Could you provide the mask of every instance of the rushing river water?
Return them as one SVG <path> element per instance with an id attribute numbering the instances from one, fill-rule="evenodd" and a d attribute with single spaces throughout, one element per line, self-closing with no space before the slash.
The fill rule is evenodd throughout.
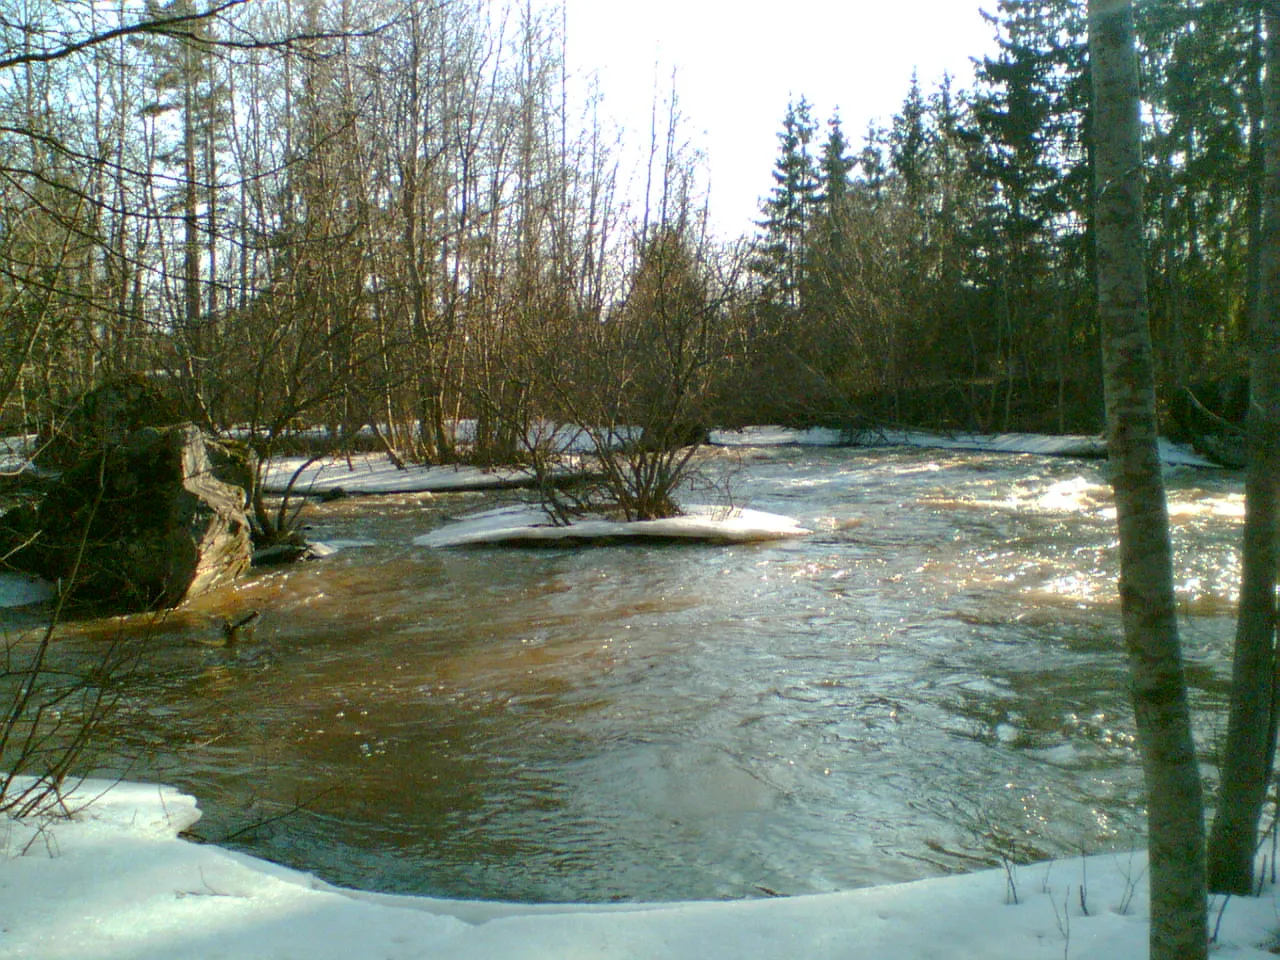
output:
<path id="1" fill-rule="evenodd" d="M 855 450 L 776 447 L 716 453 L 707 468 L 730 471 L 735 502 L 794 516 L 816 531 L 807 539 L 751 546 L 624 545 L 581 548 L 430 550 L 411 541 L 451 517 L 516 495 L 360 498 L 309 507 L 312 536 L 348 544 L 334 559 L 256 575 L 242 587 L 150 625 L 149 655 L 131 684 L 114 739 L 131 779 L 158 778 L 196 794 L 205 813 L 200 834 L 359 888 L 460 897 L 545 901 L 722 898 L 828 891 L 972 868 L 1002 851 L 1016 858 L 1141 845 L 1140 783 L 1115 594 L 1114 520 L 1100 462 L 903 449 Z M 1182 469 L 1169 475 L 1183 635 L 1205 773 L 1222 734 L 1242 509 L 1238 476 Z M 230 651 L 214 646 L 221 616 L 251 607 L 262 612 L 254 637 Z M 120 626 L 93 624 L 84 643 Z"/>

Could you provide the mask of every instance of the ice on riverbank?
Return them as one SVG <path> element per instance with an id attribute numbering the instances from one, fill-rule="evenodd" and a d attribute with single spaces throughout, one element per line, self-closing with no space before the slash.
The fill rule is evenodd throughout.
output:
<path id="1" fill-rule="evenodd" d="M 177 839 L 200 816 L 193 799 L 166 787 L 85 782 L 69 800 L 74 818 L 0 820 L 4 842 L 0 868 L 0 956 L 14 960 L 287 960 L 361 960 L 365 958 L 479 960 L 561 960 L 572 957 L 684 960 L 823 960 L 917 960 L 941 956 L 956 960 L 1027 960 L 1038 957 L 1078 960 L 1129 960 L 1146 954 L 1146 858 L 1140 854 L 1106 854 L 936 879 L 823 895 L 744 901 L 595 906 L 494 904 L 353 892 L 253 857 Z M 1248 960 L 1271 958 L 1280 911 L 1273 887 L 1259 898 L 1233 898 L 1223 910 L 1214 956 Z"/>
<path id="2" fill-rule="evenodd" d="M 811 532 L 792 518 L 744 508 L 700 505 L 685 506 L 683 515 L 659 520 L 625 522 L 603 519 L 582 519 L 567 525 L 553 526 L 544 510 L 518 505 L 473 514 L 413 540 L 416 546 L 449 547 L 484 544 L 606 540 L 615 538 L 697 540 L 720 542 L 747 542 L 773 540 L 807 535 Z"/>
<path id="3" fill-rule="evenodd" d="M 411 465 L 400 469 L 384 454 L 363 454 L 350 457 L 328 457 L 312 460 L 300 457 L 280 458 L 271 461 L 263 479 L 263 489 L 269 493 L 283 493 L 292 481 L 294 493 L 306 496 L 321 496 L 338 492 L 368 494 L 389 494 L 431 492 L 456 492 L 527 487 L 536 485 L 536 478 L 530 471 L 520 468 L 481 469 L 476 467 Z"/>
<path id="4" fill-rule="evenodd" d="M 46 602 L 56 596 L 56 589 L 55 585 L 36 576 L 24 573 L 0 571 L 0 608 L 10 608 L 34 605 Z"/>

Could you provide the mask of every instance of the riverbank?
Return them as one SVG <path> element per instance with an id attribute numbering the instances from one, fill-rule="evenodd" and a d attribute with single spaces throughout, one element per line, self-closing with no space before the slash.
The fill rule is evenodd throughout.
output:
<path id="1" fill-rule="evenodd" d="M 263 860 L 179 838 L 200 816 L 195 799 L 161 786 L 86 781 L 67 799 L 74 816 L 0 820 L 4 841 L 0 872 L 0 957 L 36 960 L 287 960 L 355 960 L 375 957 L 399 960 L 509 958 L 560 960 L 573 957 L 697 960 L 862 958 L 1019 960 L 1065 957 L 1069 960 L 1124 960 L 1145 955 L 1148 923 L 1145 857 L 1140 853 L 1075 858 L 826 895 L 751 900 L 603 906 L 540 906 L 439 900 L 344 890 Z M 1211 921 L 1217 926 L 1216 956 L 1238 960 L 1265 960 L 1276 943 L 1280 904 L 1273 883 L 1256 899 L 1213 900 Z"/>
<path id="2" fill-rule="evenodd" d="M 537 486 L 534 474 L 519 467 L 487 469 L 463 465 L 450 466 L 414 465 L 399 468 L 383 454 L 363 454 L 346 457 L 289 457 L 273 460 L 262 481 L 266 492 L 281 493 L 287 489 L 304 496 L 327 496 L 335 493 L 380 495 L 410 493 L 450 493 Z M 801 447 L 857 446 L 874 449 L 898 447 L 1087 459 L 1106 458 L 1105 439 L 1096 435 L 996 434 L 940 434 L 908 430 L 892 430 L 856 438 L 839 429 L 824 427 L 801 429 L 777 426 L 752 426 L 737 430 L 712 430 L 710 447 L 733 448 L 794 446 Z M 1190 447 L 1159 438 L 1160 459 L 1167 468 L 1188 467 L 1218 469 L 1218 465 L 1194 452 Z"/>

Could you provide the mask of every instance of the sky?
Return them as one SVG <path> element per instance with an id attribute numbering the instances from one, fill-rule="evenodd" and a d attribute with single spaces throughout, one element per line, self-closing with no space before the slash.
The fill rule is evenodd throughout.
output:
<path id="1" fill-rule="evenodd" d="M 611 0 L 564 0 L 569 70 L 579 77 L 598 74 L 605 114 L 623 126 L 634 151 L 647 140 L 655 83 L 662 97 L 675 85 L 690 144 L 704 152 L 709 171 L 711 219 L 719 234 L 728 237 L 753 231 L 760 199 L 769 192 L 783 116 L 790 101 L 807 97 L 822 124 L 838 109 L 847 137 L 858 145 L 870 121 L 887 121 L 900 107 L 915 69 L 927 94 L 948 72 L 960 88 L 972 83 L 972 59 L 994 50 L 993 29 L 981 16 L 980 7 L 995 8 L 995 0 L 793 0 L 783 3 L 754 0 L 650 0 L 622 3 Z"/>

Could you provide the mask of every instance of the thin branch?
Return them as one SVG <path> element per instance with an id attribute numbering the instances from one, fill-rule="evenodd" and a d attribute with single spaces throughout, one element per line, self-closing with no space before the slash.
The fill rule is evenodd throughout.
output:
<path id="1" fill-rule="evenodd" d="M 226 0 L 216 6 L 201 12 L 171 17 L 153 18 L 125 25 L 94 34 L 82 40 L 49 50 L 25 53 L 0 60 L 0 70 L 28 64 L 46 63 L 62 59 L 84 50 L 125 37 L 147 34 L 194 38 L 194 34 L 176 29 L 185 24 L 198 22 L 215 16 L 235 7 L 243 5 L 249 0 Z"/>

